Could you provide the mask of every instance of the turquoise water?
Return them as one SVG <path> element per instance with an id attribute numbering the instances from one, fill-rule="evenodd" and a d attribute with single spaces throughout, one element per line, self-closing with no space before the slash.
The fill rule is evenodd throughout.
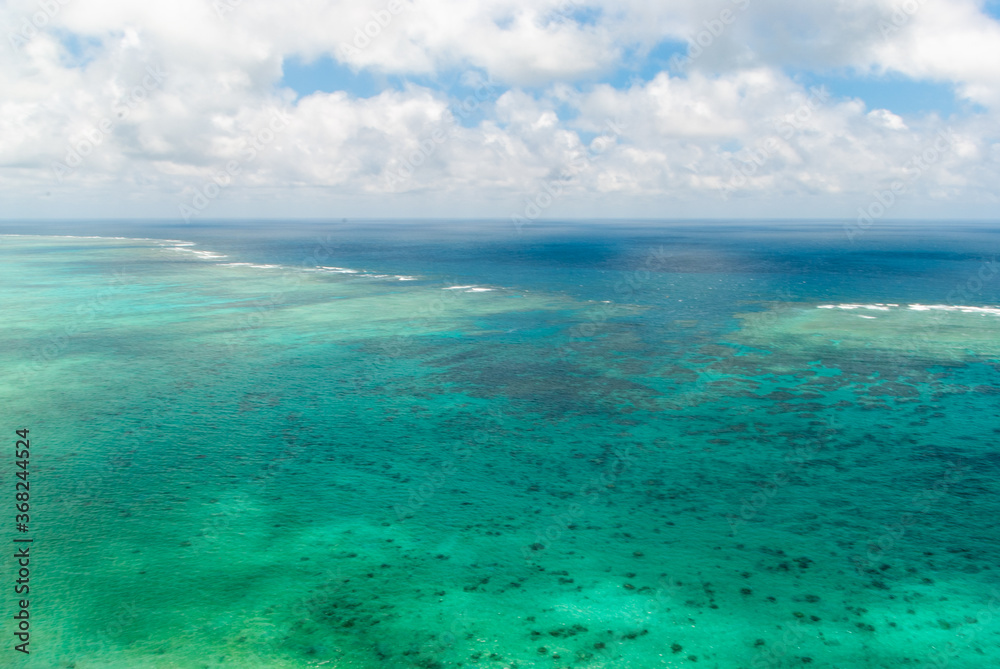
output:
<path id="1" fill-rule="evenodd" d="M 0 425 L 12 447 L 15 428 L 31 429 L 31 656 L 13 652 L 17 596 L 3 585 L 5 667 L 796 667 L 985 667 L 1000 660 L 999 492 L 1000 273 L 993 268 L 997 237 L 990 228 L 929 231 L 900 225 L 850 245 L 839 226 L 554 226 L 518 236 L 501 228 L 345 224 L 172 228 L 90 225 L 83 238 L 52 225 L 36 234 L 9 225 L 0 244 Z M 0 470 L 4 489 L 13 489 L 15 465 L 10 457 Z M 14 583 L 14 560 L 3 559 L 0 580 Z M 3 535 L 16 539 L 12 508 Z"/>

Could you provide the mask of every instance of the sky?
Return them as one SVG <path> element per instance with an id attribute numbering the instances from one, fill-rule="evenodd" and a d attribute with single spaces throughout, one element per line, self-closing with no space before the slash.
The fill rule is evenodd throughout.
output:
<path id="1" fill-rule="evenodd" d="M 119 0 L 7 0 L 0 10 L 0 218 L 158 218 L 189 222 L 213 218 L 469 217 L 529 221 L 564 218 L 1000 218 L 1000 2 L 979 0 L 493 0 L 176 0 L 166 3 Z"/>

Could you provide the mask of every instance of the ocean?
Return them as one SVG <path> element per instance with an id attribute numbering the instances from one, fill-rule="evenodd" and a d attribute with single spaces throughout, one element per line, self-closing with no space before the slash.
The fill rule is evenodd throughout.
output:
<path id="1" fill-rule="evenodd" d="M 959 222 L 880 222 L 859 236 L 837 222 L 537 222 L 518 229 L 503 221 L 214 221 L 178 226 L 155 221 L 0 223 L 0 430 L 9 447 L 1 472 L 8 556 L 0 560 L 5 658 L 16 655 L 19 610 L 30 612 L 30 655 L 17 666 L 139 669 L 159 667 L 542 668 L 985 667 L 1000 661 L 1000 336 L 1000 227 Z M 30 594 L 15 594 L 19 570 L 12 547 L 30 545 Z M 16 482 L 31 482 L 24 531 L 15 524 Z M 16 430 L 29 430 L 30 458 L 15 457 Z"/>

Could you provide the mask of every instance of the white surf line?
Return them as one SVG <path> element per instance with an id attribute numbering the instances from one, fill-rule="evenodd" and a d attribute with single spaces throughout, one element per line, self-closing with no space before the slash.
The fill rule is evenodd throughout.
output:
<path id="1" fill-rule="evenodd" d="M 0 233 L 0 237 L 42 238 L 51 239 L 100 239 L 115 240 L 138 241 L 151 241 L 155 242 L 166 241 L 152 238 L 138 238 L 114 236 L 103 236 L 91 235 L 87 236 L 81 235 L 34 235 L 24 234 Z"/>
<path id="2" fill-rule="evenodd" d="M 207 260 L 214 260 L 228 257 L 228 255 L 207 251 L 198 250 L 181 246 L 172 246 L 166 248 L 166 250 L 184 253 L 189 253 L 194 255 L 199 258 Z"/>
<path id="3" fill-rule="evenodd" d="M 182 253 L 189 253 L 201 259 L 208 260 L 228 259 L 228 255 L 211 251 L 189 248 L 197 246 L 197 242 L 185 240 L 88 235 L 31 235 L 7 233 L 0 233 L 0 237 L 37 238 L 72 239 L 92 239 L 154 242 L 164 250 Z M 355 275 L 359 277 L 384 279 L 389 278 L 399 281 L 418 281 L 419 277 L 403 275 L 374 274 L 359 270 L 341 267 L 321 266 L 314 268 L 301 268 L 284 266 L 279 264 L 259 264 L 244 262 L 232 262 L 228 263 L 215 263 L 220 266 L 233 267 L 248 267 L 260 269 L 275 269 L 284 267 L 300 271 L 332 273 Z M 463 286 L 457 288 L 473 288 L 476 286 Z M 480 289 L 474 292 L 480 292 L 493 289 Z"/>
<path id="4" fill-rule="evenodd" d="M 300 267 L 275 264 L 259 264 L 244 262 L 230 262 L 228 263 L 216 263 L 220 266 L 231 267 L 248 267 L 266 269 L 282 268 L 294 271 L 309 272 L 325 274 L 341 274 L 355 277 L 361 279 L 390 279 L 400 281 L 418 281 L 419 277 L 404 275 L 378 274 L 356 269 L 332 266 Z M 203 254 L 210 253 L 186 249 L 172 248 L 176 251 L 183 251 L 188 250 L 193 253 Z"/>
<path id="5" fill-rule="evenodd" d="M 937 311 L 986 314 L 990 314 L 1000 316 L 1000 307 L 981 307 L 965 305 L 945 305 L 941 304 L 929 305 L 915 303 L 906 305 L 905 309 L 911 311 Z M 889 311 L 896 308 L 900 308 L 901 304 L 887 303 L 863 304 L 846 303 L 840 304 L 817 305 L 818 309 L 831 309 L 852 310 L 861 309 L 866 310 Z"/>
<path id="6" fill-rule="evenodd" d="M 399 281 L 419 281 L 419 277 L 407 275 L 375 274 L 364 270 L 332 266 L 300 267 L 269 264 L 258 264 L 243 262 L 231 262 L 229 263 L 218 263 L 219 266 L 234 267 L 249 267 L 266 269 L 283 268 L 294 271 L 311 272 L 325 274 L 341 274 L 355 277 L 361 279 L 389 279 Z M 192 253 L 207 253 L 191 250 Z M 189 250 L 174 248 L 179 251 Z"/>
<path id="7" fill-rule="evenodd" d="M 259 264 L 244 262 L 234 262 L 232 263 L 217 263 L 218 266 L 225 267 L 244 267 L 264 269 L 275 269 L 285 267 L 278 264 Z M 313 270 L 305 269 L 300 271 L 317 271 Z M 298 269 L 296 268 L 285 268 L 288 269 Z"/>
<path id="8" fill-rule="evenodd" d="M 138 238 L 118 236 L 84 235 L 35 235 L 13 234 L 0 234 L 3 237 L 39 238 L 46 239 L 90 239 L 124 241 L 134 241 L 153 242 L 165 250 L 191 253 L 202 259 L 211 260 L 227 258 L 227 255 L 211 251 L 191 249 L 198 244 L 192 241 L 182 240 L 150 238 Z"/>
<path id="9" fill-rule="evenodd" d="M 482 287 L 475 284 L 470 285 L 460 285 L 444 287 L 443 290 L 460 290 L 466 293 L 495 292 L 496 288 Z"/>
<path id="10" fill-rule="evenodd" d="M 864 309 L 871 310 L 888 311 L 893 307 L 898 307 L 898 305 L 890 304 L 877 303 L 875 304 L 852 304 L 822 305 L 817 307 L 821 309 L 841 309 L 845 310 Z"/>
<path id="11" fill-rule="evenodd" d="M 980 307 L 957 305 L 934 305 L 912 304 L 907 307 L 913 311 L 942 311 L 985 314 L 991 314 L 1000 316 L 1000 308 L 992 307 Z"/>

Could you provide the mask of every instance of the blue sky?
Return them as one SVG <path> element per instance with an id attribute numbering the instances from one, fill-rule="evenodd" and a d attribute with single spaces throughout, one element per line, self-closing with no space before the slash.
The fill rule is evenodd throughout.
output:
<path id="1" fill-rule="evenodd" d="M 945 118 L 957 113 L 985 111 L 981 105 L 956 99 L 953 83 L 922 80 L 895 73 L 878 76 L 863 74 L 846 69 L 828 72 L 796 71 L 790 68 L 787 74 L 807 87 L 824 86 L 837 98 L 863 100 L 870 109 L 883 108 L 900 115 L 916 115 L 934 113 Z M 336 61 L 334 57 L 323 55 L 308 63 L 295 56 L 285 61 L 279 86 L 289 87 L 300 97 L 319 92 L 331 93 L 341 91 L 356 97 L 371 97 L 387 89 L 403 90 L 408 83 L 430 88 L 460 99 L 465 88 L 457 82 L 459 73 L 454 72 L 435 77 L 393 76 L 367 70 L 357 70 Z M 607 84 L 619 89 L 626 89 L 635 84 L 649 81 L 662 72 L 671 72 L 670 58 L 686 53 L 687 45 L 677 42 L 664 42 L 642 55 L 633 53 L 625 65 L 607 76 L 601 76 L 581 85 Z"/>
<path id="2" fill-rule="evenodd" d="M 332 56 L 323 55 L 310 62 L 306 62 L 298 57 L 291 57 L 283 63 L 282 78 L 279 85 L 293 89 L 299 97 L 313 94 L 318 91 L 328 93 L 344 91 L 355 97 L 370 97 L 389 87 L 403 89 L 403 80 L 398 77 L 391 77 L 366 70 L 357 71 L 346 65 L 337 62 Z"/>
<path id="3" fill-rule="evenodd" d="M 899 115 L 913 116 L 932 113 L 945 117 L 964 112 L 983 112 L 983 107 L 955 99 L 954 84 L 919 80 L 897 74 L 878 76 L 866 76 L 848 72 L 833 73 L 793 72 L 792 76 L 808 87 L 825 86 L 835 97 L 847 99 L 860 99 L 871 109 L 883 108 Z"/>

